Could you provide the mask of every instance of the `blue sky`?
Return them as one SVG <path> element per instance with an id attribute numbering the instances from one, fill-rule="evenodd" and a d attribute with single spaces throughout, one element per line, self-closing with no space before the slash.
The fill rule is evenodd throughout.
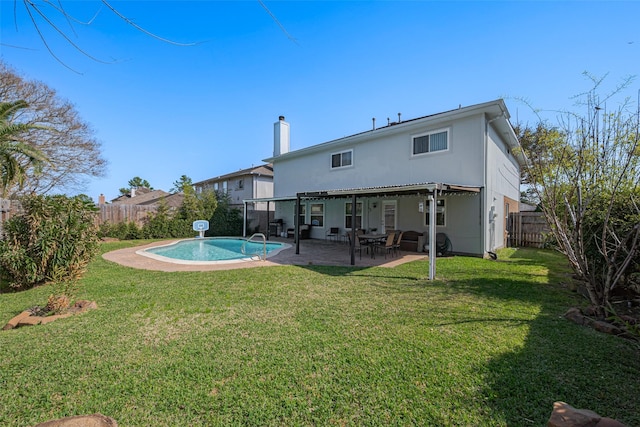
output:
<path id="1" fill-rule="evenodd" d="M 542 110 L 542 117 L 553 120 L 556 110 L 573 109 L 575 95 L 592 88 L 583 71 L 599 77 L 606 75 L 603 90 L 611 89 L 627 77 L 640 73 L 640 2 L 586 1 L 469 1 L 267 1 L 263 2 L 295 41 L 291 40 L 258 1 L 111 1 L 121 13 L 157 36 L 194 46 L 178 46 L 155 39 L 124 23 L 97 0 L 61 1 L 71 15 L 91 25 L 69 24 L 57 19 L 76 44 L 106 64 L 87 58 L 50 30 L 43 31 L 55 54 L 76 73 L 57 62 L 42 44 L 22 4 L 18 2 L 14 21 L 14 0 L 1 0 L 1 58 L 26 78 L 43 81 L 75 105 L 82 118 L 94 128 L 109 164 L 107 177 L 90 181 L 85 193 L 96 199 L 101 192 L 110 200 L 135 175 L 148 180 L 153 187 L 168 190 L 183 173 L 198 181 L 262 163 L 273 152 L 273 123 L 283 114 L 291 125 L 291 150 L 297 149 L 371 129 L 373 116 L 381 126 L 401 113 L 404 120 L 504 97 L 513 121 L 536 123 L 536 117 L 521 99 Z M 635 97 L 640 81 L 636 79 L 626 94 Z"/>

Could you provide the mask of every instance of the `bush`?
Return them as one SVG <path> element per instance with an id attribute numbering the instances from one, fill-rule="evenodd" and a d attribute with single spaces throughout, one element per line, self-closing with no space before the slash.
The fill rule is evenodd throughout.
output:
<path id="1" fill-rule="evenodd" d="M 97 253 L 99 247 L 98 228 L 96 224 L 96 210 L 94 205 L 80 197 L 56 196 L 26 196 L 21 199 L 23 212 L 5 222 L 5 237 L 0 242 L 0 276 L 9 283 L 11 287 L 19 289 L 29 288 L 35 285 L 55 281 L 74 281 L 80 278 L 85 272 L 88 264 Z"/>

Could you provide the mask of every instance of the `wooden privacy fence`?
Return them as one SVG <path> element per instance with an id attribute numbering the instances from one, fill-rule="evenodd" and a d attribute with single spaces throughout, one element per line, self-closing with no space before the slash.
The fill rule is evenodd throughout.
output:
<path id="1" fill-rule="evenodd" d="M 551 231 L 542 212 L 517 212 L 515 213 L 510 213 L 507 228 L 507 247 L 535 247 L 542 248 L 547 240 L 546 235 Z"/>
<path id="2" fill-rule="evenodd" d="M 99 223 L 101 224 L 107 222 L 111 224 L 115 224 L 133 222 L 140 226 L 142 226 L 149 213 L 155 213 L 157 210 L 157 206 L 149 205 L 106 204 L 104 205 L 99 205 Z"/>

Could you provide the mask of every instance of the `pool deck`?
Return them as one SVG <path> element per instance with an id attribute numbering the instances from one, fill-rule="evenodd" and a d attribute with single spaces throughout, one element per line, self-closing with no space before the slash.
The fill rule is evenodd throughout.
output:
<path id="1" fill-rule="evenodd" d="M 355 264 L 352 266 L 349 246 L 344 243 L 317 239 L 301 240 L 299 254 L 295 254 L 295 244 L 291 238 L 270 238 L 270 241 L 287 243 L 292 246 L 262 261 L 219 262 L 208 264 L 178 264 L 161 261 L 137 254 L 136 251 L 150 247 L 171 243 L 183 239 L 176 239 L 112 251 L 102 255 L 104 259 L 132 268 L 150 270 L 171 272 L 182 271 L 209 271 L 289 265 L 315 265 L 354 267 L 393 267 L 408 262 L 422 259 L 426 262 L 428 258 L 427 253 L 405 252 L 392 256 L 379 253 L 373 258 L 365 252 L 361 256 L 356 251 L 355 258 Z"/>

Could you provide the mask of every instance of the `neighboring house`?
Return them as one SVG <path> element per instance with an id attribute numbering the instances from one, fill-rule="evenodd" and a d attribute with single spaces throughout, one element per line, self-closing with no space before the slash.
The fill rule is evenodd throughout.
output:
<path id="1" fill-rule="evenodd" d="M 249 229 L 266 231 L 269 219 L 269 205 L 265 202 L 252 203 L 247 206 L 243 201 L 249 199 L 261 199 L 273 197 L 273 168 L 271 164 L 263 164 L 194 183 L 193 185 L 197 193 L 207 190 L 212 190 L 219 194 L 225 194 L 229 197 L 230 207 L 242 210 L 246 208 L 244 215 L 246 219 L 246 225 Z"/>
<path id="2" fill-rule="evenodd" d="M 446 233 L 452 244 L 453 252 L 481 256 L 505 245 L 508 213 L 519 211 L 520 169 L 525 159 L 519 154 L 519 142 L 509 120 L 510 116 L 503 99 L 418 118 L 391 123 L 371 130 L 290 152 L 289 125 L 282 116 L 274 125 L 274 157 L 264 160 L 273 164 L 275 217 L 283 220 L 287 228 L 295 225 L 296 203 L 300 205 L 299 224 L 311 224 L 310 238 L 324 239 L 330 227 L 339 227 L 342 233 L 355 227 L 380 232 L 391 230 L 415 231 L 426 234 L 429 229 L 430 197 L 435 197 L 435 231 Z M 351 213 L 354 199 L 356 208 L 355 218 Z"/>

